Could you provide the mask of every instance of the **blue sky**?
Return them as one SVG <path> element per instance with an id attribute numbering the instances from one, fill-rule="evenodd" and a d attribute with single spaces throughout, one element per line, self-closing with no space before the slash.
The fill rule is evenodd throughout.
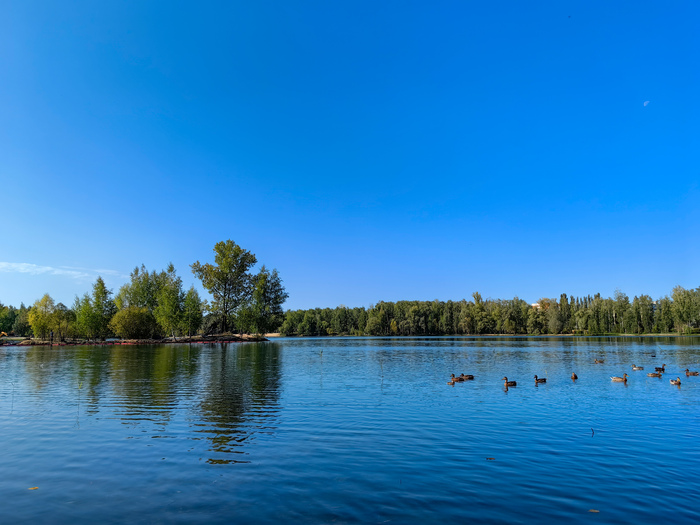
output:
<path id="1" fill-rule="evenodd" d="M 69 305 L 101 274 L 115 293 L 137 264 L 160 270 L 172 261 L 186 285 L 197 284 L 188 265 L 213 261 L 213 244 L 229 238 L 257 255 L 259 262 L 278 269 L 289 293 L 288 308 L 367 306 L 380 300 L 458 300 L 478 291 L 485 297 L 536 299 L 571 294 L 668 294 L 674 286 L 700 287 L 700 147 L 699 3 L 692 1 L 646 2 L 564 1 L 523 2 L 417 1 L 38 2 L 0 1 L 0 200 L 4 225 L 0 253 L 0 302 L 31 304 L 45 293 Z"/>

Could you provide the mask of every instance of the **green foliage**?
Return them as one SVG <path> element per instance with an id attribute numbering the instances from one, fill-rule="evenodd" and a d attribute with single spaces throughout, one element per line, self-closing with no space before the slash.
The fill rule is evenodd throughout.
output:
<path id="1" fill-rule="evenodd" d="M 76 297 L 73 307 L 75 315 L 75 328 L 76 334 L 93 339 L 105 339 L 110 333 L 110 322 L 117 310 L 115 303 L 111 298 L 113 292 L 107 289 L 103 279 L 99 276 L 93 286 L 93 292 L 91 296 L 86 293 L 82 298 Z"/>
<path id="2" fill-rule="evenodd" d="M 93 337 L 92 328 L 94 324 L 91 319 L 93 317 L 92 302 L 90 297 L 86 292 L 82 298 L 76 296 L 73 306 L 73 310 L 76 316 L 75 324 L 75 328 L 77 335 L 90 338 Z"/>
<path id="3" fill-rule="evenodd" d="M 157 306 L 157 297 L 161 286 L 163 271 L 159 274 L 154 271 L 149 273 L 145 266 L 141 264 L 141 267 L 136 267 L 130 275 L 130 282 L 123 285 L 115 298 L 115 303 L 118 309 L 123 309 L 131 306 L 136 307 L 146 307 L 152 314 Z"/>
<path id="4" fill-rule="evenodd" d="M 185 295 L 184 298 L 182 310 L 181 323 L 180 327 L 183 333 L 190 336 L 196 333 L 202 325 L 203 319 L 203 305 L 197 292 L 194 287 L 191 287 Z"/>
<path id="5" fill-rule="evenodd" d="M 20 308 L 17 310 L 14 322 L 13 321 L 12 332 L 17 336 L 22 336 L 27 337 L 32 335 L 31 325 L 29 323 L 29 309 L 21 302 Z"/>
<path id="6" fill-rule="evenodd" d="M 145 308 L 151 315 L 143 317 L 140 321 L 152 323 L 147 328 L 142 326 L 139 329 L 142 334 L 141 338 L 158 338 L 165 334 L 175 337 L 181 330 L 185 295 L 182 289 L 182 279 L 176 275 L 175 267 L 170 263 L 166 269 L 159 272 L 153 271 L 149 272 L 144 265 L 135 268 L 130 275 L 130 282 L 123 285 L 120 289 L 115 302 L 120 311 L 129 308 Z"/>
<path id="7" fill-rule="evenodd" d="M 13 331 L 13 327 L 15 322 L 20 312 L 15 308 L 11 306 L 5 306 L 0 302 L 0 332 L 4 332 L 10 335 Z"/>
<path id="8" fill-rule="evenodd" d="M 673 305 L 673 309 L 675 321 L 675 326 L 679 333 L 692 333 L 692 327 L 697 326 L 700 319 L 700 289 L 692 290 L 687 290 L 680 286 L 676 286 L 672 291 Z"/>
<path id="9" fill-rule="evenodd" d="M 201 280 L 203 286 L 213 297 L 210 310 L 220 318 L 221 329 L 224 333 L 229 330 L 234 312 L 249 300 L 253 288 L 252 279 L 248 270 L 257 263 L 255 255 L 237 245 L 231 240 L 218 242 L 214 247 L 215 259 L 215 264 L 202 264 L 198 261 L 192 264 L 191 268 L 194 275 Z"/>
<path id="10" fill-rule="evenodd" d="M 600 296 L 570 297 L 562 293 L 558 299 L 542 298 L 533 306 L 518 298 L 510 300 L 484 299 L 477 291 L 473 295 L 473 301 L 401 301 L 394 303 L 381 302 L 367 309 L 361 308 L 350 309 L 344 306 L 333 309 L 287 311 L 280 331 L 284 335 L 324 335 L 328 333 L 342 335 L 406 335 L 555 334 L 580 334 L 597 335 L 607 333 L 666 333 L 673 329 L 684 333 L 700 327 L 700 289 L 688 290 L 677 287 L 674 291 L 674 301 L 666 297 L 654 302 L 648 295 L 636 296 L 631 304 L 627 295 L 617 290 L 614 299 Z M 329 332 L 323 330 L 328 325 Z"/>
<path id="11" fill-rule="evenodd" d="M 161 274 L 160 282 L 156 296 L 156 306 L 153 313 L 157 322 L 164 332 L 170 334 L 175 338 L 175 332 L 179 329 L 182 322 L 182 315 L 184 298 L 184 294 L 182 290 L 182 282 L 180 278 L 176 276 L 174 267 L 171 262 L 165 272 Z"/>
<path id="12" fill-rule="evenodd" d="M 55 305 L 54 301 L 49 294 L 45 294 L 42 298 L 36 301 L 33 305 L 29 313 L 28 320 L 33 332 L 35 336 L 41 339 L 47 339 L 51 330 Z"/>
<path id="13" fill-rule="evenodd" d="M 142 339 L 149 338 L 152 334 L 153 325 L 156 322 L 152 313 L 145 307 L 129 306 L 118 311 L 113 317 L 110 322 L 110 328 L 117 336 L 127 339 Z"/>
<path id="14" fill-rule="evenodd" d="M 94 324 L 93 331 L 98 338 L 102 339 L 106 338 L 109 333 L 109 323 L 116 312 L 116 306 L 113 300 L 111 299 L 112 291 L 107 289 L 102 277 L 98 277 L 93 287 L 92 304 L 93 314 L 92 321 Z"/>
<path id="15" fill-rule="evenodd" d="M 73 335 L 74 331 L 76 316 L 74 311 L 70 309 L 62 303 L 58 303 L 55 308 L 52 319 L 52 327 L 55 332 L 58 339 L 62 341 L 67 337 Z"/>
<path id="16" fill-rule="evenodd" d="M 282 305 L 288 297 L 281 280 L 276 269 L 271 272 L 263 265 L 259 273 L 253 279 L 253 291 L 251 301 L 244 307 L 239 315 L 241 324 L 247 332 L 253 332 L 259 334 L 267 333 L 277 328 L 281 325 L 283 317 Z"/>

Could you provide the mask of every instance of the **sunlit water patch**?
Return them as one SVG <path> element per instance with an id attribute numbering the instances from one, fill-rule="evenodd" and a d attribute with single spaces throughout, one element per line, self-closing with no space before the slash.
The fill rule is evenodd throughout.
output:
<path id="1" fill-rule="evenodd" d="M 700 482 L 700 377 L 685 377 L 683 369 L 700 369 L 700 339 L 681 338 L 506 338 L 332 338 L 324 339 L 280 339 L 270 343 L 125 347 L 0 347 L 0 490 L 2 523 L 146 522 L 151 523 L 309 522 L 316 523 L 416 523 L 470 519 L 485 523 L 528 523 L 564 520 L 576 523 L 655 523 L 668 520 L 687 523 L 699 520 Z M 447 385 L 451 373 L 474 374 L 475 380 Z M 667 372 L 660 380 L 645 374 L 665 362 Z M 627 384 L 610 380 L 627 372 Z M 519 383 L 506 390 L 503 376 Z M 548 381 L 535 386 L 534 374 Z M 668 383 L 680 376 L 680 388 Z M 631 363 L 646 367 L 632 372 Z"/>

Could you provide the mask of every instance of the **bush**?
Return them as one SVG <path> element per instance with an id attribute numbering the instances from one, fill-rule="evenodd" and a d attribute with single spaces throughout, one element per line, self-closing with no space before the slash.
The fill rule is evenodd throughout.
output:
<path id="1" fill-rule="evenodd" d="M 119 337 L 127 339 L 138 339 L 151 338 L 158 334 L 159 328 L 154 316 L 144 307 L 128 307 L 121 310 L 115 314 L 110 323 L 110 327 Z"/>

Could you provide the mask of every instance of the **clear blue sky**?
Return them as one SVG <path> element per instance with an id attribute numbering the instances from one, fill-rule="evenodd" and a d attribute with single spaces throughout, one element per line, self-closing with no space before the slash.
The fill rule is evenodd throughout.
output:
<path id="1" fill-rule="evenodd" d="M 188 265 L 195 261 L 213 262 L 213 244 L 229 238 L 256 254 L 260 262 L 278 269 L 290 296 L 286 308 L 366 306 L 381 300 L 469 298 L 475 290 L 485 297 L 526 299 L 600 293 L 667 295 L 675 285 L 700 287 L 700 66 L 700 3 L 693 1 L 549 1 L 537 2 L 415 1 L 65 2 L 2 0 L 0 4 L 0 203 L 4 225 L 0 242 L 0 302 L 31 304 L 45 293 L 70 305 L 75 295 L 89 291 L 98 272 L 116 292 L 137 264 L 160 270 L 172 261 L 187 286 L 195 282 Z"/>

